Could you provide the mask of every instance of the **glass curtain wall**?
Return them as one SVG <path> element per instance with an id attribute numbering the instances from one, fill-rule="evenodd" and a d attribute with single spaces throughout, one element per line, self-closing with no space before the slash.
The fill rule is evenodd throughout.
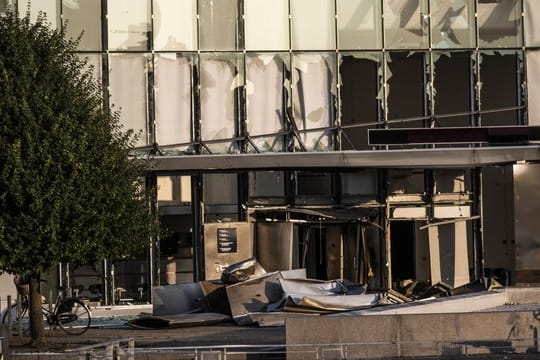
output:
<path id="1" fill-rule="evenodd" d="M 54 28 L 67 20 L 67 34 L 74 38 L 83 32 L 79 48 L 81 55 L 89 58 L 115 109 L 120 111 L 123 125 L 141 132 L 140 149 L 148 149 L 157 144 L 163 154 L 220 153 L 296 151 L 324 151 L 371 148 L 367 139 L 367 129 L 379 127 L 465 126 L 527 124 L 527 99 L 538 93 L 536 86 L 538 56 L 535 17 L 540 9 L 534 0 L 476 1 L 450 0 L 197 0 L 44 0 L 32 3 L 29 10 L 33 17 L 43 10 Z M 530 100 L 529 119 L 537 118 L 536 102 Z M 19 10 L 26 11 L 26 1 L 13 2 Z"/>

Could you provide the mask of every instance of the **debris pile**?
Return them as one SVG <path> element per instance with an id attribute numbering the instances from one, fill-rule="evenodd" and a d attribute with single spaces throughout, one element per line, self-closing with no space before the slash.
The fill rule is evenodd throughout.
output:
<path id="1" fill-rule="evenodd" d="M 158 286 L 153 289 L 153 315 L 132 320 L 127 324 L 139 328 L 154 328 L 205 325 L 233 319 L 238 325 L 283 326 L 287 316 L 314 316 L 346 312 L 357 313 L 376 307 L 380 307 L 392 304 L 400 304 L 485 291 L 489 287 L 479 280 L 456 288 L 452 288 L 442 283 L 431 285 L 427 282 L 409 280 L 400 282 L 395 288 L 384 291 L 368 291 L 366 285 L 353 283 L 346 280 L 330 280 L 326 281 L 306 278 L 306 269 L 279 271 L 267 273 L 253 257 L 230 266 L 224 270 L 220 280 L 177 285 Z M 497 282 L 490 280 L 489 288 L 497 287 Z"/>

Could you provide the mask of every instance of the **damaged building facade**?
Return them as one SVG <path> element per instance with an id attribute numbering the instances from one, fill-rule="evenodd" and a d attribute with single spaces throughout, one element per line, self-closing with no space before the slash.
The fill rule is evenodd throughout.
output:
<path id="1" fill-rule="evenodd" d="M 96 78 L 102 82 L 107 105 L 121 110 L 121 123 L 142 133 L 136 154 L 152 157 L 154 165 L 147 175 L 148 186 L 157 185 L 159 217 L 171 235 L 153 243 L 142 258 L 118 263 L 105 262 L 100 268 L 69 269 L 69 264 L 61 264 L 58 275 L 83 294 L 103 304 L 151 302 L 151 286 L 217 279 L 227 266 L 254 256 L 267 271 L 305 268 L 309 279 L 345 279 L 376 289 L 398 288 L 403 280 L 416 280 L 456 287 L 494 273 L 507 285 L 539 282 L 540 227 L 535 219 L 539 208 L 540 150 L 536 125 L 540 125 L 540 32 L 533 19 L 540 19 L 540 2 L 534 0 L 42 0 L 32 3 L 31 12 L 45 11 L 53 26 L 68 20 L 68 34 L 76 37 L 84 30 L 79 50 L 94 68 Z M 12 3 L 24 11 L 27 1 L 2 1 L 0 6 Z"/>

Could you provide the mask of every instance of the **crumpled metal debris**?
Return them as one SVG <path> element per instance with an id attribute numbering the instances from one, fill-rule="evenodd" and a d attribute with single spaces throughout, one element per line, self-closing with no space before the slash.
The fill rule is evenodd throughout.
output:
<path id="1" fill-rule="evenodd" d="M 260 276 L 266 274 L 266 272 L 254 257 L 248 259 L 231 265 L 224 269 L 222 273 L 221 278 L 222 282 L 226 284 L 233 284 L 246 281 L 252 278 Z"/>

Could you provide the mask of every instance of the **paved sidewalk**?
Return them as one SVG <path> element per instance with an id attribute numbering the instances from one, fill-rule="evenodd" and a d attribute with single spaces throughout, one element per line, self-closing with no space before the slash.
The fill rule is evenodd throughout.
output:
<path id="1" fill-rule="evenodd" d="M 217 325 L 153 330 L 146 330 L 136 329 L 126 326 L 98 328 L 90 328 L 85 334 L 78 336 L 67 335 L 59 329 L 52 331 L 46 331 L 46 343 L 43 348 L 35 349 L 27 345 L 31 339 L 27 336 L 12 336 L 11 349 L 15 359 L 30 359 L 34 357 L 15 356 L 19 353 L 29 353 L 62 352 L 66 350 L 88 345 L 100 343 L 123 338 L 135 338 L 135 348 L 216 346 L 225 345 L 285 345 L 285 327 L 266 327 L 262 328 L 254 326 L 237 326 L 233 321 Z"/>

